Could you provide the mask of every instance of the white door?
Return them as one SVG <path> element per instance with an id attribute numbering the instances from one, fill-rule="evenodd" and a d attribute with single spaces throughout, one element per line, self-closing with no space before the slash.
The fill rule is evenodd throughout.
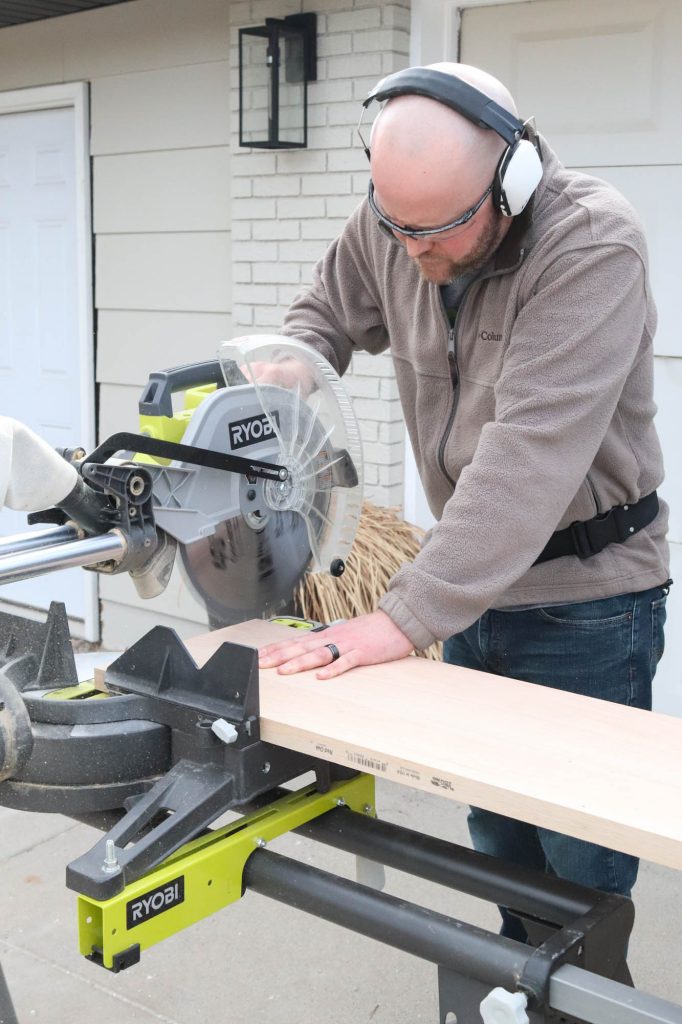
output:
<path id="1" fill-rule="evenodd" d="M 0 114 L 0 413 L 23 421 L 54 447 L 90 443 L 91 436 L 83 437 L 84 424 L 93 418 L 93 385 L 82 386 L 92 372 L 92 337 L 89 358 L 82 345 L 82 226 L 79 222 L 79 195 L 83 192 L 77 169 L 77 117 L 74 105 L 45 109 L 22 110 Z M 74 569 L 0 587 L 0 600 L 42 610 L 53 600 L 63 601 L 72 620 L 92 619 L 93 579 L 81 570 Z M 0 537 L 27 531 L 25 514 L 4 510 L 0 514 Z M 96 623 L 88 622 L 87 634 L 96 636 Z"/>
<path id="2" fill-rule="evenodd" d="M 644 223 L 650 249 L 652 285 L 660 313 L 656 343 L 656 395 L 659 411 L 657 422 L 666 460 L 666 479 L 661 491 L 671 506 L 672 575 L 680 580 L 669 601 L 668 651 L 657 677 L 657 709 L 682 715 L 682 639 L 675 623 L 682 623 L 682 465 L 679 455 L 679 410 L 682 406 L 682 333 L 679 329 L 679 296 L 682 266 L 679 252 L 682 218 L 678 197 L 682 175 L 682 135 L 679 129 L 679 98 L 682 93 L 682 66 L 678 60 L 682 41 L 682 2 L 675 0 L 550 0 L 492 5 L 486 0 L 459 3 L 459 60 L 486 69 L 506 84 L 516 99 L 521 117 L 535 115 L 538 128 L 568 167 L 578 167 L 611 182 L 630 199 Z M 443 53 L 444 26 L 453 24 L 451 0 L 444 0 L 439 8 L 429 8 L 432 21 L 439 20 L 441 32 L 423 31 L 421 37 L 438 39 L 438 52 L 418 54 L 420 63 L 455 57 L 456 49 Z"/>

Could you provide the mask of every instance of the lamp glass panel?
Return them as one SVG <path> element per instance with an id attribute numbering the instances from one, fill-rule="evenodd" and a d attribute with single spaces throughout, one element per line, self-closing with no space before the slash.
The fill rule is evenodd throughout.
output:
<path id="1" fill-rule="evenodd" d="M 304 43 L 301 31 L 289 31 L 282 29 L 280 33 L 279 94 L 279 124 L 278 143 L 285 144 L 305 145 L 305 88 Z"/>
<path id="2" fill-rule="evenodd" d="M 270 67 L 267 62 L 268 40 L 267 36 L 251 34 L 243 31 L 241 35 L 242 115 L 242 144 L 257 143 L 267 143 L 269 139 L 269 127 L 272 114 L 271 109 Z"/>

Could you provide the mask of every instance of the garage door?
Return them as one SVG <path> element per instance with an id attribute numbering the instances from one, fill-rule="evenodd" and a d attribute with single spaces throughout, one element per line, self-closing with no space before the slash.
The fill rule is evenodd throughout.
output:
<path id="1" fill-rule="evenodd" d="M 82 226 L 79 222 L 76 159 L 76 117 L 74 107 L 1 113 L 8 94 L 0 95 L 0 413 L 23 421 L 55 447 L 89 442 L 83 426 L 93 418 L 92 387 L 87 387 L 87 376 L 92 377 L 92 338 L 89 353 L 82 352 L 80 319 L 83 257 Z M 40 610 L 47 608 L 52 598 L 64 601 L 70 618 L 84 622 L 92 618 L 93 578 L 76 569 L 0 587 L 0 600 Z M 25 514 L 5 510 L 0 513 L 0 537 L 27 531 Z M 87 622 L 89 638 L 96 634 L 97 622 Z"/>
<path id="2" fill-rule="evenodd" d="M 521 116 L 534 115 L 540 130 L 567 166 L 584 169 L 611 182 L 630 199 L 644 223 L 651 255 L 652 284 L 659 311 L 659 326 L 655 344 L 657 423 L 666 462 L 666 481 L 661 490 L 671 507 L 672 575 L 682 582 L 682 460 L 679 455 L 679 411 L 682 406 L 681 258 L 682 208 L 677 198 L 682 180 L 682 134 L 679 122 L 679 98 L 682 93 L 682 1 L 670 0 L 548 0 L 492 5 L 486 0 L 460 3 L 459 60 L 486 69 L 505 83 L 516 98 Z M 668 651 L 656 679 L 656 707 L 682 716 L 682 584 L 672 590 L 669 605 Z M 424 4 L 423 24 L 417 26 L 419 38 L 434 42 L 412 54 L 415 64 L 457 58 L 453 34 L 447 27 L 454 25 L 452 0 Z M 410 503 L 410 458 L 406 466 L 406 507 Z M 411 507 L 420 508 L 417 491 Z"/>

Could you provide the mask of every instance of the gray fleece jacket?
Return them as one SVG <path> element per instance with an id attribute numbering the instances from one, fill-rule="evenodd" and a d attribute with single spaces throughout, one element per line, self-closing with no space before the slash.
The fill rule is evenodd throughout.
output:
<path id="1" fill-rule="evenodd" d="M 657 319 L 650 292 L 646 245 L 638 219 L 624 198 L 605 182 L 564 168 L 543 139 L 544 174 L 530 209 L 516 219 L 489 266 L 467 290 L 451 333 L 438 286 L 423 279 L 401 245 L 384 236 L 364 201 L 315 269 L 312 286 L 297 297 L 285 318 L 284 332 L 317 347 L 343 374 L 355 349 L 378 353 L 390 347 L 406 422 L 429 506 L 438 521 L 420 555 L 396 574 L 379 605 L 419 649 L 466 628 L 487 609 L 584 601 L 655 587 L 668 579 L 667 508 L 663 502 L 655 522 L 622 544 L 613 544 L 589 559 L 567 556 L 533 566 L 553 531 L 647 495 L 662 483 L 663 464 L 654 424 L 652 339 Z"/>

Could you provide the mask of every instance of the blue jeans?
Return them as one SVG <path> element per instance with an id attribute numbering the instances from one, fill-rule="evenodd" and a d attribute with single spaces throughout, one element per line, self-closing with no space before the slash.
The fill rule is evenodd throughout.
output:
<path id="1" fill-rule="evenodd" d="M 650 710 L 652 681 L 664 647 L 664 631 L 667 585 L 645 591 L 599 600 L 518 611 L 489 611 L 465 631 L 450 637 L 444 644 L 444 660 L 449 663 Z M 474 849 L 515 863 L 536 868 L 589 887 L 629 896 L 636 879 L 639 861 L 635 857 L 474 807 L 470 808 L 469 827 Z M 500 907 L 503 919 L 502 934 L 524 942 L 527 935 L 519 919 Z"/>

